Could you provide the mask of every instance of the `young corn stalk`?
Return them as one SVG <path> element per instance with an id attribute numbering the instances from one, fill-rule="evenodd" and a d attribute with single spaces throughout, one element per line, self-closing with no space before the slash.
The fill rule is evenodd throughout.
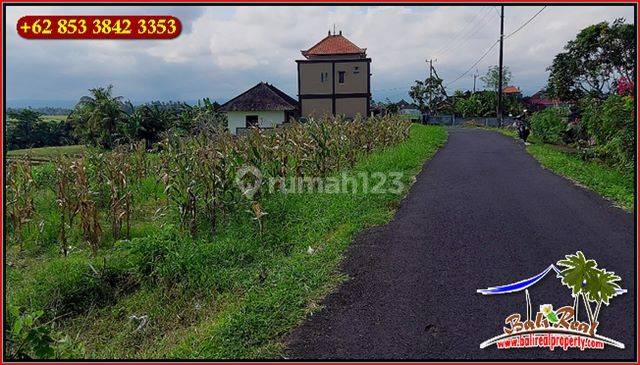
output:
<path id="1" fill-rule="evenodd" d="M 168 138 L 163 143 L 162 166 L 163 164 L 162 180 L 165 185 L 164 191 L 170 201 L 177 208 L 182 227 L 189 230 L 192 236 L 197 233 L 197 210 L 199 188 L 196 177 L 197 172 L 200 162 L 194 152 L 194 148 L 193 144 L 173 138 Z"/>
<path id="2" fill-rule="evenodd" d="M 99 214 L 97 204 L 95 200 L 95 193 L 91 190 L 84 156 L 73 163 L 73 169 L 76 175 L 76 187 L 78 194 L 78 211 L 81 222 L 81 226 L 83 234 L 83 238 L 90 248 L 94 258 L 97 256 L 102 232 L 99 220 Z"/>
<path id="3" fill-rule="evenodd" d="M 24 159 L 11 163 L 7 172 L 7 184 L 6 188 L 7 196 L 6 204 L 10 230 L 14 242 L 18 242 L 20 251 L 23 251 L 23 240 L 24 242 L 23 231 L 25 226 L 31 219 L 35 211 L 33 196 L 36 188 L 29 159 Z"/>
<path id="4" fill-rule="evenodd" d="M 59 236 L 59 242 L 62 255 L 67 257 L 69 248 L 68 243 L 68 232 L 72 230 L 74 218 L 78 212 L 79 208 L 79 196 L 74 179 L 75 173 L 71 162 L 66 157 L 60 157 L 57 161 L 55 173 L 56 182 L 54 189 L 60 219 Z"/>
<path id="5" fill-rule="evenodd" d="M 122 229 L 124 225 L 125 231 L 124 235 L 126 239 L 130 239 L 130 223 L 132 196 L 130 177 L 131 166 L 128 160 L 127 151 L 121 150 L 116 150 L 110 154 L 110 156 L 104 160 L 103 170 L 104 178 L 109 189 L 109 219 L 111 223 L 112 232 L 112 236 L 115 241 L 122 237 Z"/>

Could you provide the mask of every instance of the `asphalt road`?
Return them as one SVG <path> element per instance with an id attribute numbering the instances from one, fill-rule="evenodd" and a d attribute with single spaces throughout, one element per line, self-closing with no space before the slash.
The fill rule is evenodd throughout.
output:
<path id="1" fill-rule="evenodd" d="M 351 278 L 323 301 L 324 309 L 313 314 L 286 338 L 287 358 L 324 359 L 611 359 L 633 359 L 635 355 L 636 282 L 635 275 L 634 217 L 598 196 L 543 168 L 526 152 L 520 142 L 493 132 L 476 129 L 451 128 L 446 145 L 425 166 L 390 224 L 368 230 L 360 234 L 347 252 L 343 269 Z M 608 346 L 602 350 L 497 349 L 495 345 L 481 350 L 478 344 L 503 332 L 504 319 L 511 313 L 525 314 L 525 294 L 521 292 L 503 295 L 485 296 L 476 293 L 476 289 L 515 282 L 535 275 L 565 256 L 581 249 L 588 258 L 595 258 L 599 265 L 619 274 L 627 294 L 613 298 L 610 305 L 602 309 L 597 333 L 624 343 L 624 350 Z M 549 275 L 529 289 L 535 313 L 541 304 L 551 303 L 556 308 L 574 303 L 569 290 L 553 275 Z"/>

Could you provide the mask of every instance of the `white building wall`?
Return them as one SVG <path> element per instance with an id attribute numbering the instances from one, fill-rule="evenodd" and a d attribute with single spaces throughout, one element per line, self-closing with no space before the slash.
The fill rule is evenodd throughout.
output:
<path id="1" fill-rule="evenodd" d="M 246 116 L 251 115 L 257 115 L 260 128 L 267 128 L 272 127 L 277 124 L 282 124 L 284 120 L 285 111 L 233 111 L 231 112 L 227 112 L 228 128 L 232 134 L 236 134 L 236 128 L 244 128 L 246 125 Z"/>

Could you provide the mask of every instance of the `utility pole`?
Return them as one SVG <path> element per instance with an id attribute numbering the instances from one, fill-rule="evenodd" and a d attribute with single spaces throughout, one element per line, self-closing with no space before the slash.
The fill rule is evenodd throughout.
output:
<path id="1" fill-rule="evenodd" d="M 427 59 L 429 60 L 425 60 L 429 63 L 429 81 L 430 83 L 433 76 L 433 59 Z M 429 91 L 429 104 L 428 102 L 429 109 L 429 113 L 431 116 L 433 108 L 432 107 L 432 101 L 433 97 L 432 93 L 432 89 L 430 86 Z M 437 60 L 438 59 L 434 60 L 437 61 Z"/>
<path id="2" fill-rule="evenodd" d="M 478 75 L 478 69 L 476 69 L 476 71 L 473 76 L 473 94 L 475 94 L 476 90 L 476 79 Z"/>
<path id="3" fill-rule="evenodd" d="M 432 90 L 433 89 L 429 88 L 429 114 L 432 115 Z M 432 69 L 433 71 L 432 64 L 432 59 L 429 59 L 429 82 L 431 82 L 432 74 Z"/>
<path id="4" fill-rule="evenodd" d="M 503 51 L 504 29 L 504 6 L 501 6 L 500 36 L 500 43 L 499 66 L 499 72 L 498 91 L 497 116 L 498 126 L 502 126 L 502 103 L 503 85 L 502 87 L 503 79 Z"/>

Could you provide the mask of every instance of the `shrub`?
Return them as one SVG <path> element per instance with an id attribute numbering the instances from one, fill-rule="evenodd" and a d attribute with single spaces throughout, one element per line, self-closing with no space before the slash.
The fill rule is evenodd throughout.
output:
<path id="1" fill-rule="evenodd" d="M 80 344 L 75 343 L 67 336 L 63 336 L 46 323 L 42 323 L 43 310 L 28 313 L 22 312 L 17 306 L 9 306 L 6 311 L 7 316 L 6 323 L 5 353 L 8 358 L 14 360 L 42 359 L 78 357 L 83 357 L 84 350 Z"/>
<path id="2" fill-rule="evenodd" d="M 544 142 L 551 143 L 556 143 L 560 141 L 567 127 L 567 121 L 569 113 L 569 110 L 565 108 L 550 108 L 534 113 L 531 117 L 531 125 L 532 133 Z"/>
<path id="3" fill-rule="evenodd" d="M 30 280 L 20 285 L 8 298 L 9 304 L 23 308 L 28 312 L 42 310 L 44 319 L 51 319 L 59 316 L 79 313 L 91 307 L 100 307 L 112 303 L 117 296 L 136 288 L 137 284 L 131 277 L 129 263 L 125 260 L 105 260 L 99 263 L 93 262 L 81 255 L 62 258 L 56 258 L 49 261 L 35 273 Z"/>
<path id="4" fill-rule="evenodd" d="M 632 97 L 627 96 L 611 95 L 603 102 L 593 99 L 586 99 L 582 101 L 583 115 L 583 120 L 587 133 L 592 140 L 594 154 L 609 163 L 619 167 L 632 168 L 634 163 L 636 122 L 634 114 L 634 101 Z"/>

